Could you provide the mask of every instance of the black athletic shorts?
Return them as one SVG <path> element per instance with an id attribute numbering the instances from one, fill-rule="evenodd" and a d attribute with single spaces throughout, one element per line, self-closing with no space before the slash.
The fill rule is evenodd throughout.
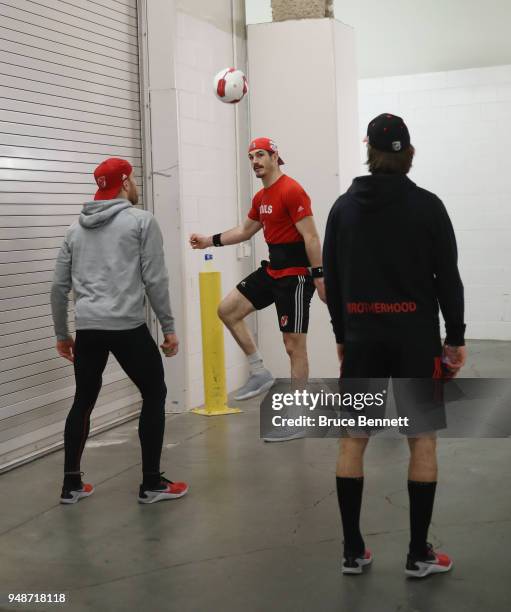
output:
<path id="1" fill-rule="evenodd" d="M 377 392 L 388 389 L 388 382 L 391 377 L 397 416 L 409 418 L 409 425 L 400 429 L 401 433 L 410 436 L 446 428 L 446 421 L 442 382 L 443 374 L 441 358 L 442 348 L 440 336 L 435 334 L 421 336 L 413 333 L 410 338 L 381 340 L 371 339 L 348 340 L 344 346 L 344 356 L 341 368 L 340 386 L 343 392 Z M 364 409 L 364 413 L 370 418 L 382 418 L 386 417 L 387 401 L 380 406 L 373 405 Z M 366 427 L 366 434 L 381 429 Z M 365 379 L 360 382 L 354 379 Z"/>
<path id="2" fill-rule="evenodd" d="M 285 333 L 307 333 L 309 320 L 310 302 L 315 290 L 314 283 L 311 276 L 289 276 L 277 279 L 272 278 L 265 269 L 268 265 L 268 261 L 261 261 L 261 267 L 248 276 L 237 285 L 237 289 L 248 299 L 257 310 L 261 310 L 274 303 L 276 307 L 280 330 Z"/>

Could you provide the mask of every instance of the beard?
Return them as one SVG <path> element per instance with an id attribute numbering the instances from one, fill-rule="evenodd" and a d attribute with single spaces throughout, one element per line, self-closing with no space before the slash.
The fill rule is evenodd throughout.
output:
<path id="1" fill-rule="evenodd" d="M 138 204 L 138 199 L 139 201 L 138 194 L 136 193 L 131 193 L 130 195 L 129 193 L 128 199 L 134 206 Z"/>

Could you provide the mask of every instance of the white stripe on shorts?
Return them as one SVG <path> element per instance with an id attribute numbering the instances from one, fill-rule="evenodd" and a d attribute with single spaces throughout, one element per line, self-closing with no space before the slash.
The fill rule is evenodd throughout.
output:
<path id="1" fill-rule="evenodd" d="M 305 276 L 298 276 L 298 282 L 297 286 L 295 290 L 295 322 L 294 333 L 300 333 L 302 325 L 303 319 L 303 289 L 305 280 Z"/>
<path id="2" fill-rule="evenodd" d="M 301 302 L 300 319 L 299 331 L 301 334 L 302 330 L 303 323 L 304 307 L 304 288 L 306 280 L 305 276 L 302 276 L 301 296 L 300 301 Z"/>

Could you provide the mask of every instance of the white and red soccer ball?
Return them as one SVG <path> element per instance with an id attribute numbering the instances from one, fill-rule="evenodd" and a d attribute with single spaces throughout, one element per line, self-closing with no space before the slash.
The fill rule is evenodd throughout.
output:
<path id="1" fill-rule="evenodd" d="M 248 82 L 243 72 L 234 68 L 226 68 L 217 73 L 214 79 L 214 91 L 217 98 L 224 103 L 234 104 L 240 102 L 248 91 Z"/>

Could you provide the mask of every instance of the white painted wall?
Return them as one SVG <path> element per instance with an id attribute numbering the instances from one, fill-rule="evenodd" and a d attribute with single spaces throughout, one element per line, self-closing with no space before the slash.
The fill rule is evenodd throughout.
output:
<path id="1" fill-rule="evenodd" d="M 371 118 L 382 112 L 391 112 L 403 116 L 410 129 L 412 141 L 418 151 L 410 177 L 421 186 L 436 193 L 445 203 L 457 234 L 461 274 L 465 285 L 467 333 L 468 338 L 511 339 L 511 213 L 509 206 L 511 199 L 511 174 L 508 167 L 508 143 L 511 137 L 511 65 L 484 68 L 361 80 L 359 84 L 361 139 Z M 364 160 L 364 148 L 361 144 L 360 155 Z M 360 172 L 365 174 L 367 170 L 361 166 Z"/>
<path id="2" fill-rule="evenodd" d="M 175 85 L 174 53 L 176 24 L 174 3 L 163 0 L 146 0 L 140 3 L 143 46 L 142 85 L 145 117 L 144 169 L 152 201 L 153 212 L 162 230 L 166 262 L 169 271 L 171 303 L 176 324 L 176 332 L 181 342 L 181 350 L 176 357 L 163 359 L 167 389 L 166 412 L 179 412 L 185 410 L 187 402 L 186 369 L 186 358 L 183 351 L 186 344 L 183 292 L 182 253 L 179 244 L 183 229 L 180 206 L 180 191 L 178 165 L 179 157 L 177 138 L 178 131 L 177 100 Z M 158 344 L 164 342 L 160 326 L 153 315 L 153 329 L 156 333 Z"/>
<path id="3" fill-rule="evenodd" d="M 179 156 L 179 171 L 181 187 L 181 211 L 183 222 L 181 245 L 184 255 L 184 289 L 187 378 L 187 403 L 189 407 L 198 406 L 203 402 L 201 327 L 198 276 L 204 261 L 204 251 L 193 251 L 188 244 L 189 235 L 193 232 L 212 234 L 231 228 L 239 223 L 239 216 L 244 217 L 249 207 L 248 172 L 245 150 L 248 145 L 248 121 L 245 108 L 236 109 L 233 105 L 223 104 L 216 99 L 213 92 L 213 76 L 223 68 L 235 65 L 243 69 L 246 55 L 246 40 L 239 36 L 235 44 L 240 54 L 235 61 L 232 33 L 232 21 L 218 23 L 200 18 L 187 12 L 177 11 L 176 60 L 176 86 L 178 94 Z M 229 291 L 252 270 L 251 259 L 238 260 L 235 247 L 212 250 L 216 268 L 221 271 L 223 294 Z M 248 372 L 246 359 L 230 335 L 225 332 L 225 347 L 228 391 L 241 386 Z M 241 186 L 237 185 L 237 164 L 240 164 Z M 238 131 L 236 125 L 236 112 L 243 114 L 238 123 Z M 231 2 L 223 1 L 224 9 L 231 9 Z"/>
<path id="4" fill-rule="evenodd" d="M 322 236 L 330 208 L 341 192 L 347 188 L 358 171 L 357 106 L 355 51 L 353 29 L 328 18 L 253 25 L 248 28 L 249 69 L 251 89 L 250 106 L 252 137 L 269 136 L 275 140 L 286 163 L 282 168 L 284 172 L 299 181 L 311 197 L 315 221 Z M 312 300 L 308 344 L 312 377 L 338 376 L 338 362 L 327 308 L 316 295 Z M 258 313 L 259 347 L 267 365 L 277 377 L 289 377 L 289 360 L 284 350 L 275 310 L 272 306 Z M 256 243 L 256 261 L 268 258 L 266 245 L 259 234 Z M 261 184 L 254 180 L 253 193 L 261 188 Z M 307 75 L 307 86 L 304 86 L 303 75 Z M 315 41 L 306 45 L 303 41 Z M 278 58 L 274 51 L 278 46 Z"/>
<path id="5" fill-rule="evenodd" d="M 146 170 L 152 178 L 154 209 L 164 235 L 166 256 L 171 278 L 172 303 L 176 314 L 177 332 L 181 342 L 179 356 L 165 362 L 170 402 L 166 408 L 179 410 L 200 406 L 204 398 L 202 376 L 202 354 L 198 274 L 203 264 L 204 251 L 192 251 L 188 243 L 189 234 L 195 231 L 211 234 L 236 226 L 240 215 L 245 216 L 250 204 L 249 167 L 246 161 L 246 148 L 249 142 L 247 101 L 235 107 L 223 104 L 215 98 L 212 85 L 213 77 L 222 68 L 234 65 L 244 68 L 246 64 L 246 43 L 242 0 L 218 0 L 213 6 L 205 0 L 151 0 L 146 2 L 148 39 L 149 73 L 148 94 L 150 105 L 151 141 Z M 251 257 L 238 260 L 235 247 L 213 250 L 217 269 L 221 271 L 224 294 L 252 269 Z M 245 357 L 227 332 L 225 338 L 227 381 L 228 391 L 241 386 L 248 372 Z M 233 42 L 233 28 L 237 35 Z"/>
<path id="6" fill-rule="evenodd" d="M 360 77 L 386 76 L 487 66 L 511 63 L 511 46 L 509 42 L 509 25 L 511 21 L 511 2 L 506 0 L 388 0 L 335 0 L 334 9 L 336 18 L 354 27 L 357 39 L 357 52 Z M 246 0 L 247 24 L 271 21 L 271 0 Z"/>

